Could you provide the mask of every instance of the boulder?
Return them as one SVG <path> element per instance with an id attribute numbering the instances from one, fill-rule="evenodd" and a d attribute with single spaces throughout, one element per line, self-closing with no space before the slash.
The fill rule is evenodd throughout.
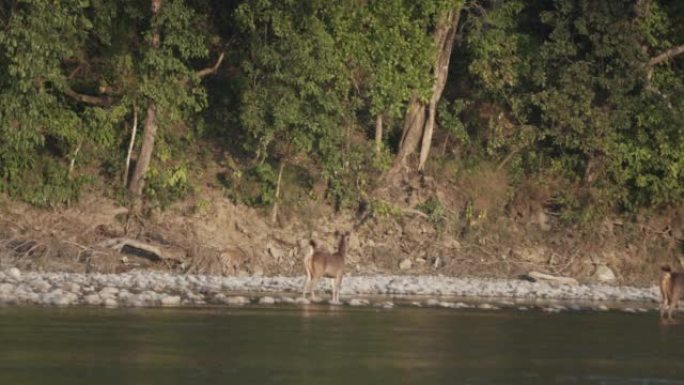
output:
<path id="1" fill-rule="evenodd" d="M 598 264 L 594 273 L 594 278 L 600 282 L 609 283 L 614 282 L 616 279 L 615 273 L 605 264 Z"/>
<path id="2" fill-rule="evenodd" d="M 412 262 L 409 258 L 405 258 L 407 259 L 402 260 L 399 265 L 400 270 L 407 270 L 411 268 L 412 266 Z"/>

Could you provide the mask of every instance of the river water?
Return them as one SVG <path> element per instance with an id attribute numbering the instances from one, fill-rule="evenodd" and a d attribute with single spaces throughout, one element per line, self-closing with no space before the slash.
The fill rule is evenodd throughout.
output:
<path id="1" fill-rule="evenodd" d="M 628 314 L 617 312 L 566 312 L 555 314 L 533 311 L 501 310 L 497 311 L 402 308 L 386 309 L 317 306 L 297 307 L 252 307 L 241 308 L 124 309 L 0 307 L 0 384 L 48 384 L 55 385 L 96 384 L 424 384 L 684 384 L 684 323 L 662 324 L 656 313 Z"/>

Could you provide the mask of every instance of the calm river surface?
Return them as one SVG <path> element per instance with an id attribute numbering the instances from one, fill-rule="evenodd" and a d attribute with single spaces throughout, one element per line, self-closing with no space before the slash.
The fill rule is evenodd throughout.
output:
<path id="1" fill-rule="evenodd" d="M 628 314 L 613 312 L 583 312 L 552 314 L 537 312 L 454 310 L 403 308 L 385 310 L 342 307 L 312 306 L 313 307 L 141 309 L 55 308 L 0 307 L 0 384 L 69 384 L 355 384 L 684 384 L 684 324 L 661 325 L 656 313 Z"/>

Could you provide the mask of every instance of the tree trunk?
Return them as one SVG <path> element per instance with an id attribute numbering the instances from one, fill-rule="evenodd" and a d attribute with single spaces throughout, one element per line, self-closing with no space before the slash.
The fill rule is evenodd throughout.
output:
<path id="1" fill-rule="evenodd" d="M 443 22 L 435 32 L 435 42 L 438 50 L 438 54 L 435 62 L 434 71 L 435 82 L 433 88 L 433 93 L 428 108 L 428 115 L 423 134 L 418 170 L 423 170 L 430 151 L 436 115 L 436 109 L 445 87 L 447 78 L 451 54 L 458 26 L 460 15 L 460 9 L 450 11 L 443 20 Z"/>
<path id="2" fill-rule="evenodd" d="M 383 116 L 380 112 L 376 117 L 375 132 L 375 150 L 376 154 L 379 154 L 382 146 L 383 126 Z"/>
<path id="3" fill-rule="evenodd" d="M 136 163 L 136 167 L 129 186 L 129 191 L 137 198 L 141 197 L 144 184 L 144 177 L 149 167 L 154 147 L 157 129 L 156 118 L 156 107 L 154 102 L 150 102 L 147 111 L 147 113 L 144 125 L 142 143 L 140 153 Z"/>
<path id="4" fill-rule="evenodd" d="M 272 224 L 276 224 L 279 207 L 279 200 L 281 184 L 282 176 L 284 169 L 284 162 L 281 161 L 278 174 L 277 181 L 274 204 L 272 210 L 271 216 L 271 220 Z"/>
<path id="5" fill-rule="evenodd" d="M 130 163 L 131 158 L 136 136 L 137 132 L 138 118 L 137 108 L 134 104 L 133 109 L 133 120 L 131 136 L 129 146 L 125 163 L 125 168 L 124 172 L 123 181 L 124 188 L 128 186 L 129 179 Z"/>
<path id="6" fill-rule="evenodd" d="M 406 168 L 406 160 L 415 150 L 421 136 L 425 120 L 425 104 L 420 101 L 416 95 L 409 101 L 403 127 L 403 131 L 398 153 L 393 166 L 393 171 L 397 171 L 401 168 Z"/>
<path id="7" fill-rule="evenodd" d="M 144 185 L 144 178 L 149 166 L 153 151 L 157 131 L 156 112 L 157 114 L 155 101 L 150 100 L 148 105 L 146 118 L 143 129 L 143 138 L 140 152 L 134 173 L 129 186 L 129 190 L 133 195 L 135 199 L 140 199 Z M 160 42 L 160 34 L 158 29 L 154 28 L 152 31 L 152 35 L 150 43 L 150 49 L 155 50 L 159 48 Z M 151 0 L 151 6 L 152 24 L 154 24 L 154 20 L 157 16 L 164 0 Z"/>
<path id="8" fill-rule="evenodd" d="M 415 96 L 409 102 L 404 122 L 402 138 L 396 159 L 390 173 L 394 173 L 406 167 L 406 160 L 416 149 L 422 137 L 419 170 L 423 169 L 430 150 L 436 112 L 436 107 L 440 99 L 446 84 L 450 57 L 460 17 L 461 7 L 450 11 L 445 15 L 437 27 L 433 35 L 437 51 L 433 72 L 435 77 L 431 98 L 427 106 Z"/>

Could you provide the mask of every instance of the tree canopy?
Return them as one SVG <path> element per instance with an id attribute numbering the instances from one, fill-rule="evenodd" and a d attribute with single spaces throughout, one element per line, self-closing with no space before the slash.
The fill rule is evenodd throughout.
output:
<path id="1" fill-rule="evenodd" d="M 391 174 L 428 170 L 434 157 L 453 157 L 460 161 L 493 163 L 519 178 L 552 175 L 577 188 L 559 193 L 584 197 L 587 203 L 619 211 L 681 203 L 684 195 L 684 4 L 675 0 L 467 0 L 214 1 L 196 0 L 105 1 L 101 0 L 11 0 L 0 3 L 0 191 L 38 205 L 62 204 L 77 199 L 82 187 L 97 181 L 138 198 L 164 199 L 192 190 L 192 169 L 206 147 L 221 147 L 240 161 L 271 194 L 276 183 L 274 168 L 295 166 L 307 170 L 313 180 L 324 184 L 332 204 L 349 204 Z M 455 151 L 428 152 L 436 144 Z M 130 176 L 126 164 L 132 152 Z"/>

